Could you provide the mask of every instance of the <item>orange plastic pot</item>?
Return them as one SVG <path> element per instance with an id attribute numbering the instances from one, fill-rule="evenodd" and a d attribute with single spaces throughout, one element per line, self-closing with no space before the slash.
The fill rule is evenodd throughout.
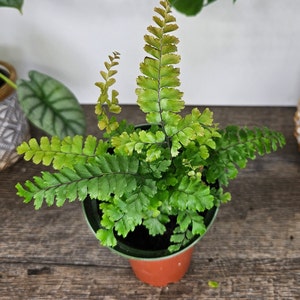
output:
<path id="1" fill-rule="evenodd" d="M 194 247 L 191 247 L 181 252 L 166 258 L 163 258 L 152 260 L 130 259 L 129 261 L 133 271 L 138 279 L 143 282 L 151 285 L 161 287 L 166 286 L 170 283 L 175 283 L 181 280 L 181 278 L 185 275 L 189 268 L 191 260 Z"/>

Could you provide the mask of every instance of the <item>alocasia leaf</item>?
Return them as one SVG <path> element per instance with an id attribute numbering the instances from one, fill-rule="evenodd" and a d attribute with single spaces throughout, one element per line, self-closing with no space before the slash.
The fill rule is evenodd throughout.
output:
<path id="1" fill-rule="evenodd" d="M 30 80 L 19 79 L 17 82 L 17 94 L 20 105 L 26 116 L 34 125 L 43 130 L 50 135 L 62 138 L 66 136 L 83 135 L 86 127 L 84 113 L 78 101 L 72 92 L 60 82 L 45 74 L 35 71 L 30 71 L 29 76 Z"/>

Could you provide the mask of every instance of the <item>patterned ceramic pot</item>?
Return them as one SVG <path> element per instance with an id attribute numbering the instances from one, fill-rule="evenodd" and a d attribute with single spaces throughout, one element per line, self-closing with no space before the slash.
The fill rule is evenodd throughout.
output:
<path id="1" fill-rule="evenodd" d="M 16 147 L 23 141 L 29 138 L 29 125 L 18 103 L 17 95 L 14 89 L 7 84 L 1 80 L 0 83 L 0 171 L 8 167 L 17 161 L 19 157 L 16 151 Z M 16 78 L 16 72 L 13 66 L 5 62 L 0 61 L 0 72 L 15 82 Z"/>

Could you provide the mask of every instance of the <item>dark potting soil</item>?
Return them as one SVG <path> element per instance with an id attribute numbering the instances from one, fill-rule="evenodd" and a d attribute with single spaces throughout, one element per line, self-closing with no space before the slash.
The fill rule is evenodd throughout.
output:
<path id="1" fill-rule="evenodd" d="M 174 230 L 177 225 L 175 216 L 170 216 L 170 222 L 166 224 L 166 232 L 162 235 L 150 236 L 147 228 L 141 225 L 136 227 L 134 231 L 129 233 L 126 238 L 121 237 L 116 234 L 117 239 L 128 246 L 143 250 L 151 250 L 149 251 L 163 250 L 167 249 L 170 245 L 170 239 L 172 234 Z M 208 212 L 209 211 L 205 211 L 199 214 L 205 218 Z M 205 224 L 206 226 L 209 224 Z"/>
<path id="2" fill-rule="evenodd" d="M 121 237 L 117 235 L 117 239 L 128 246 L 143 250 L 148 250 L 152 251 L 159 250 L 163 250 L 168 248 L 170 244 L 170 238 L 176 226 L 176 217 L 171 217 L 169 223 L 165 225 L 167 229 L 165 233 L 162 235 L 150 236 L 148 229 L 141 225 L 136 227 L 134 231 L 129 233 L 126 238 Z"/>
<path id="3" fill-rule="evenodd" d="M 151 236 L 147 228 L 142 225 L 136 227 L 134 231 L 128 233 L 125 239 L 121 236 L 119 236 L 115 231 L 115 236 L 119 242 L 130 247 L 142 250 L 158 251 L 167 249 L 170 245 L 170 238 L 174 230 L 177 225 L 176 220 L 177 220 L 176 216 L 170 216 L 170 223 L 165 224 L 166 232 L 162 235 Z M 95 232 L 100 228 L 99 225 L 102 215 L 102 213 L 99 207 L 97 200 L 93 199 L 86 199 L 85 204 L 86 210 L 90 216 L 90 223 L 93 228 Z M 215 209 L 210 209 L 212 210 L 207 210 L 199 214 L 204 218 L 205 225 L 208 226 L 215 213 Z M 93 216 L 93 209 L 92 205 L 98 211 Z"/>

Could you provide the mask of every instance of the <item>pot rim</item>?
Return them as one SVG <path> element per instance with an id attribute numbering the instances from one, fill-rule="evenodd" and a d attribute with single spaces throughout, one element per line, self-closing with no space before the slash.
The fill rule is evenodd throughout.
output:
<path id="1" fill-rule="evenodd" d="M 180 254 L 188 249 L 192 248 L 197 242 L 203 238 L 210 228 L 214 222 L 220 207 L 214 207 L 209 210 L 205 217 L 206 224 L 206 231 L 203 235 L 199 236 L 195 236 L 191 242 L 183 248 L 178 251 L 173 253 L 169 253 L 167 249 L 163 250 L 152 250 L 150 251 L 137 249 L 133 247 L 126 245 L 118 240 L 116 247 L 108 247 L 112 252 L 116 253 L 121 256 L 129 259 L 140 260 L 152 261 L 171 258 Z M 100 217 L 97 211 L 98 209 L 98 200 L 94 199 L 86 198 L 82 203 L 83 213 L 89 227 L 95 236 L 100 226 Z"/>

